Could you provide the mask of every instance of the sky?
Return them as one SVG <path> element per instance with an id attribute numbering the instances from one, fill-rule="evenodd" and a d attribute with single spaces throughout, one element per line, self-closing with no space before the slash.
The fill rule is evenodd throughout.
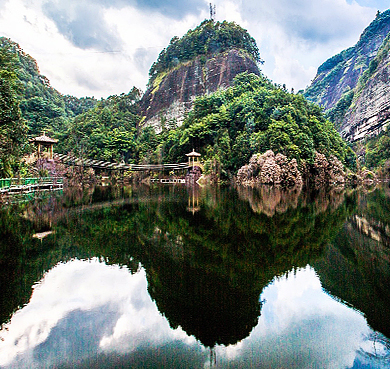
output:
<path id="1" fill-rule="evenodd" d="M 182 36 L 209 16 L 209 0 L 56 0 L 0 0 L 0 36 L 5 36 L 18 43 L 23 50 L 37 60 L 40 72 L 50 80 L 52 86 L 60 92 L 80 97 L 91 96 L 98 98 L 129 92 L 133 86 L 145 91 L 148 79 L 148 71 L 162 49 L 166 47 L 173 36 Z M 377 10 L 384 11 L 389 7 L 384 0 L 211 0 L 216 7 L 216 21 L 234 21 L 247 30 L 256 41 L 265 64 L 260 66 L 264 74 L 275 82 L 297 90 L 307 87 L 315 76 L 317 69 L 325 60 L 357 42 L 361 33 L 375 17 Z"/>

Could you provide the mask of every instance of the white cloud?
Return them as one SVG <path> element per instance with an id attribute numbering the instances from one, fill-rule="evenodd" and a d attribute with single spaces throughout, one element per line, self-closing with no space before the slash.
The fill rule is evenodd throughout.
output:
<path id="1" fill-rule="evenodd" d="M 171 2 L 142 2 L 142 7 L 132 0 L 105 1 L 63 2 L 52 0 L 14 0 L 0 3 L 0 33 L 19 43 L 24 50 L 37 60 L 42 73 L 48 77 L 54 87 L 64 94 L 101 97 L 129 91 L 134 85 L 144 90 L 148 77 L 148 70 L 159 54 L 173 36 L 182 36 L 189 28 L 193 28 L 208 16 L 208 1 L 192 0 L 188 7 L 178 6 Z M 262 67 L 265 74 L 276 82 L 298 90 L 309 84 L 318 66 L 328 58 L 355 43 L 363 30 L 375 16 L 377 3 L 370 8 L 363 7 L 368 1 L 324 0 L 319 1 L 301 0 L 276 0 L 271 3 L 266 0 L 215 0 L 217 11 L 216 19 L 234 21 L 247 29 L 256 40 L 265 63 Z"/>
<path id="2" fill-rule="evenodd" d="M 258 1 L 251 0 L 243 2 L 242 11 L 249 25 L 248 30 L 256 40 L 265 63 L 262 69 L 274 81 L 281 84 L 286 83 L 288 88 L 292 87 L 296 90 L 305 88 L 313 78 L 318 67 L 328 58 L 346 48 L 354 45 L 363 30 L 375 16 L 375 10 L 362 7 L 356 2 L 349 4 L 344 0 L 324 0 L 320 1 L 300 0 L 291 1 L 285 0 L 275 0 L 270 7 L 269 2 L 265 0 Z"/>

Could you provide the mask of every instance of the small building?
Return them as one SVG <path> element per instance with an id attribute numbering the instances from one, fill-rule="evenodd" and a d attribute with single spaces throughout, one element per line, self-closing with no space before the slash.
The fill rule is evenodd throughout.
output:
<path id="1" fill-rule="evenodd" d="M 188 171 L 186 175 L 186 183 L 189 184 L 195 184 L 197 180 L 201 177 L 204 170 L 203 163 L 198 159 L 202 156 L 201 155 L 200 153 L 195 152 L 194 148 L 191 153 L 185 154 L 188 158 Z"/>
<path id="2" fill-rule="evenodd" d="M 51 160 L 53 159 L 53 147 L 58 141 L 59 140 L 55 139 L 49 137 L 45 135 L 44 131 L 42 136 L 40 136 L 36 137 L 29 140 L 30 142 L 35 144 L 38 158 L 45 157 Z"/>
<path id="3" fill-rule="evenodd" d="M 186 154 L 186 155 L 188 158 L 188 165 L 193 168 L 197 166 L 198 167 L 200 167 L 203 171 L 203 166 L 200 161 L 199 159 L 201 156 L 201 154 L 194 151 L 196 150 L 192 149 L 194 150 L 190 153 Z"/>

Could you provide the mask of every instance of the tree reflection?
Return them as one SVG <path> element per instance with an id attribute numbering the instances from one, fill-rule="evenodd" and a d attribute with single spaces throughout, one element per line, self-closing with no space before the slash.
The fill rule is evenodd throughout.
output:
<path id="1" fill-rule="evenodd" d="M 8 269 L 18 271 L 7 281 L 2 273 L 2 283 L 8 283 L 10 292 L 17 291 L 16 296 L 23 295 L 2 306 L 2 322 L 6 321 L 15 309 L 28 301 L 32 286 L 44 273 L 58 262 L 75 257 L 97 257 L 109 263 L 127 266 L 131 272 L 137 272 L 140 262 L 146 270 L 150 294 L 173 328 L 181 326 L 189 335 L 193 335 L 206 346 L 212 347 L 218 344 L 233 344 L 248 336 L 258 321 L 261 311 L 260 293 L 274 278 L 313 262 L 322 254 L 325 247 L 336 235 L 355 205 L 355 199 L 342 193 L 301 193 L 295 190 L 288 192 L 268 188 L 238 191 L 209 189 L 200 191 L 196 198 L 197 211 L 188 211 L 188 192 L 183 188 L 170 187 L 153 190 L 147 188 L 133 189 L 129 192 L 108 192 L 111 202 L 105 202 L 105 193 L 83 193 L 81 198 L 66 197 L 52 203 L 50 217 L 34 217 L 42 206 L 23 210 L 24 218 L 13 216 L 8 220 L 6 213 L 0 214 L 0 218 L 10 235 L 5 242 L 0 240 L 0 249 L 7 253 L 11 243 L 17 244 L 11 259 L 1 259 Z M 46 228 L 55 231 L 41 242 L 33 239 L 31 235 Z M 42 245 L 37 250 L 37 241 Z M 72 203 L 78 204 L 72 209 Z M 93 202 L 98 198 L 99 204 Z"/>
<path id="2" fill-rule="evenodd" d="M 315 262 L 314 266 L 325 289 L 331 294 L 364 313 L 368 323 L 373 329 L 382 333 L 390 338 L 390 292 L 388 287 L 390 283 L 390 239 L 389 235 L 390 219 L 389 214 L 390 194 L 388 189 L 377 188 L 369 193 L 358 192 L 356 196 L 357 208 L 353 215 L 349 217 L 339 233 L 332 243 L 326 250 L 324 257 Z"/>
<path id="3" fill-rule="evenodd" d="M 255 213 L 253 197 L 240 199 L 228 190 L 217 193 L 205 193 L 202 209 L 194 214 L 188 214 L 184 208 L 161 205 L 158 210 L 157 225 L 159 231 L 152 234 L 143 234 L 144 241 L 151 253 L 149 260 L 141 259 L 146 268 L 149 282 L 149 291 L 160 310 L 168 319 L 172 327 L 181 326 L 188 334 L 193 335 L 205 345 L 211 347 L 217 344 L 233 344 L 248 336 L 250 332 L 257 323 L 261 307 L 259 297 L 262 291 L 274 278 L 299 267 L 303 267 L 320 256 L 325 246 L 337 233 L 351 209 L 344 200 L 344 194 L 339 195 L 342 200 L 329 201 L 331 197 L 325 196 L 323 202 L 313 203 L 296 198 L 296 193 L 292 194 L 293 202 L 281 205 L 271 218 L 263 212 Z M 250 191 L 251 195 L 258 196 L 256 202 L 256 210 L 265 208 L 270 197 Z M 285 192 L 276 194 L 278 199 L 291 197 Z M 179 246 L 181 253 L 174 252 Z"/>

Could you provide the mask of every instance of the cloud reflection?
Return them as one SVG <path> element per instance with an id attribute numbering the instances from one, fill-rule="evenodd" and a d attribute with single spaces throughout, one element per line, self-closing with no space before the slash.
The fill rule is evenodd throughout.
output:
<path id="1" fill-rule="evenodd" d="M 65 264 L 59 264 L 45 275 L 43 280 L 35 287 L 30 303 L 14 315 L 6 330 L 0 331 L 0 368 L 36 368 L 64 364 L 77 368 L 77 363 L 92 357 L 119 358 L 141 362 L 139 355 L 148 355 L 151 365 L 161 358 L 162 352 L 172 358 L 176 356 L 188 363 L 188 367 L 199 367 L 199 362 L 207 362 L 208 351 L 180 328 L 172 331 L 168 322 L 159 312 L 148 294 L 146 277 L 144 269 L 133 275 L 126 269 L 115 266 L 108 266 L 96 259 L 89 261 L 74 260 Z M 275 368 L 314 368 L 320 363 L 322 368 L 333 368 L 352 367 L 358 350 L 362 347 L 367 348 L 367 337 L 371 332 L 362 315 L 336 301 L 322 291 L 320 281 L 312 268 L 308 267 L 278 279 L 263 291 L 261 298 L 265 300 L 259 323 L 248 338 L 233 346 L 216 348 L 217 362 L 223 367 L 236 368 L 245 366 Z"/>
<path id="2" fill-rule="evenodd" d="M 0 335 L 4 340 L 0 345 L 0 366 L 23 367 L 41 367 L 42 363 L 46 365 L 62 363 L 72 357 L 76 360 L 91 355 L 95 355 L 100 352 L 129 352 L 144 346 L 158 346 L 174 340 L 180 340 L 190 343 L 196 343 L 195 339 L 186 336 L 181 329 L 171 330 L 167 321 L 158 311 L 147 292 L 147 284 L 144 269 L 133 275 L 126 269 L 115 266 L 108 266 L 95 259 L 91 261 L 75 260 L 65 264 L 60 264 L 53 268 L 35 288 L 30 303 L 14 315 L 8 327 L 8 331 L 3 330 Z"/>
<path id="3" fill-rule="evenodd" d="M 370 330 L 363 316 L 355 311 L 334 300 L 323 292 L 320 282 L 313 269 L 308 268 L 300 270 L 294 275 L 285 276 L 277 280 L 263 291 L 261 298 L 265 300 L 259 322 L 249 338 L 236 347 L 236 354 L 233 349 L 218 348 L 217 354 L 224 363 L 223 367 L 238 368 L 250 361 L 254 367 L 281 368 L 352 368 L 358 350 L 363 342 L 363 337 L 369 334 Z"/>

